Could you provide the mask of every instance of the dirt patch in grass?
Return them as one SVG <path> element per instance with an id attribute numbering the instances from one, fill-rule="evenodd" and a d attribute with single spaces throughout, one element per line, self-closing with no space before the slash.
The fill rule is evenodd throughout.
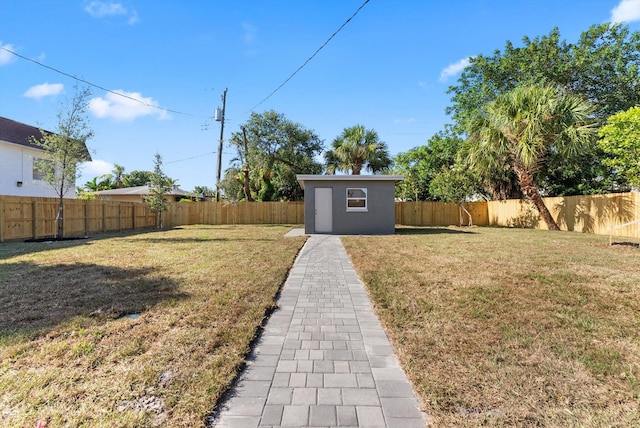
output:
<path id="1" fill-rule="evenodd" d="M 342 238 L 343 242 L 370 294 L 403 364 L 435 426 L 589 426 L 593 427 L 640 426 L 640 254 L 635 247 L 609 246 L 607 237 L 573 233 L 491 228 L 407 228 L 392 236 Z"/>
<path id="2" fill-rule="evenodd" d="M 239 226 L 235 227 L 195 226 L 180 229 L 132 235 L 112 235 L 83 241 L 43 243 L 8 243 L 0 245 L 0 417 L 3 425 L 34 427 L 43 420 L 51 427 L 62 426 L 123 427 L 154 426 L 201 427 L 217 401 L 233 379 L 265 314 L 275 303 L 274 298 L 305 238 L 284 238 L 287 227 Z"/>

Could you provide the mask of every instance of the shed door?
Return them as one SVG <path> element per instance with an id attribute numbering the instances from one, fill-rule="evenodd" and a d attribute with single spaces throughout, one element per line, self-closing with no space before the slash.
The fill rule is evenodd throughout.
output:
<path id="1" fill-rule="evenodd" d="M 332 188 L 315 188 L 315 233 L 332 233 Z"/>

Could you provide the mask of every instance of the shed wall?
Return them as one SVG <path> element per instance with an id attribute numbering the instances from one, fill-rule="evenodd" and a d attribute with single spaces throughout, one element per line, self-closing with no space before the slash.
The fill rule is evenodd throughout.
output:
<path id="1" fill-rule="evenodd" d="M 333 234 L 347 235 L 352 234 L 395 234 L 395 207 L 394 203 L 395 193 L 395 182 L 388 181 L 305 181 L 305 233 L 310 234 L 315 233 L 315 188 L 333 188 L 332 203 Z M 368 208 L 366 212 L 352 211 L 347 211 L 346 204 L 346 188 L 367 188 L 367 202 Z"/>

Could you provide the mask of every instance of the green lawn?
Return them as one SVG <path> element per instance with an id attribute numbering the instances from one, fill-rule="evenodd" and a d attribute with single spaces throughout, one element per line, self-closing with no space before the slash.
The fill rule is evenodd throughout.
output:
<path id="1" fill-rule="evenodd" d="M 54 426 L 200 426 L 235 375 L 257 327 L 268 310 L 305 238 L 283 238 L 287 226 L 193 226 L 169 231 L 108 235 L 95 239 L 54 243 L 0 243 L 0 418 L 5 425 L 34 427 L 40 419 Z M 608 246 L 608 237 L 572 233 L 490 228 L 401 228 L 396 236 L 350 237 L 342 238 L 408 373 L 434 426 L 640 426 L 640 249 L 627 246 Z M 137 320 L 122 316 L 139 313 Z"/>
<path id="2" fill-rule="evenodd" d="M 0 243 L 0 426 L 35 427 L 40 420 L 47 422 L 47 426 L 126 427 L 155 426 L 187 427 L 202 426 L 217 400 L 233 380 L 259 324 L 274 305 L 274 298 L 305 238 L 283 238 L 289 228 L 282 226 L 193 226 L 167 231 L 103 236 L 96 239 L 50 243 Z M 128 314 L 141 314 L 137 319 L 122 317 Z"/>
<path id="3" fill-rule="evenodd" d="M 575 233 L 493 228 L 401 228 L 395 236 L 345 237 L 343 242 L 359 274 L 368 287 L 378 314 L 393 342 L 403 366 L 414 385 L 434 426 L 488 426 L 619 427 L 640 426 L 640 249 L 628 246 L 608 246 L 608 237 Z"/>

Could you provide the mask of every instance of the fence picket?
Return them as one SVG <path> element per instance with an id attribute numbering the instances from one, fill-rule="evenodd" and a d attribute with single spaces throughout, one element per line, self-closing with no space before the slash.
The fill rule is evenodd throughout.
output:
<path id="1" fill-rule="evenodd" d="M 631 224 L 614 230 L 614 235 L 640 238 L 640 224 L 632 221 L 640 218 L 640 192 L 617 194 L 545 198 L 545 203 L 561 228 L 565 230 L 608 235 L 611 229 L 626 223 Z M 235 203 L 213 202 L 170 202 L 168 212 L 164 214 L 165 228 L 193 224 L 302 224 L 304 220 L 304 202 L 251 202 Z M 66 236 L 86 235 L 99 232 L 153 228 L 156 224 L 156 215 L 143 203 L 95 200 L 89 201 L 68 199 L 64 201 Z M 0 241 L 55 236 L 57 199 L 7 196 L 0 196 Z M 483 226 L 528 227 L 547 229 L 544 223 L 528 201 L 508 200 L 509 201 L 472 202 L 464 205 L 472 215 L 474 225 Z M 428 201 L 424 202 L 396 202 L 395 213 L 397 224 L 411 226 L 437 226 L 456 225 L 460 222 L 457 204 Z"/>

